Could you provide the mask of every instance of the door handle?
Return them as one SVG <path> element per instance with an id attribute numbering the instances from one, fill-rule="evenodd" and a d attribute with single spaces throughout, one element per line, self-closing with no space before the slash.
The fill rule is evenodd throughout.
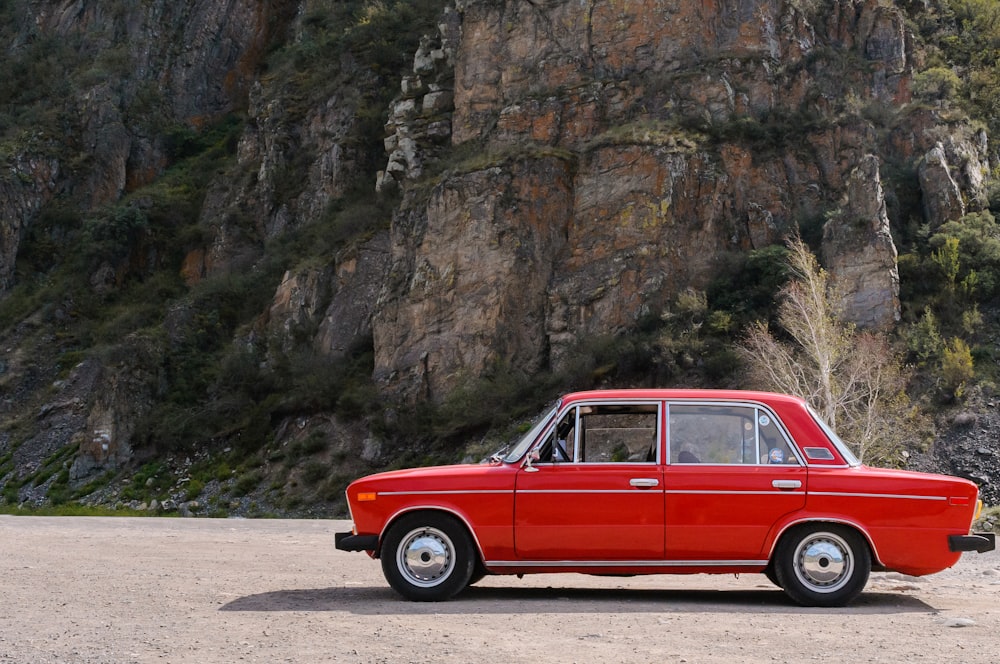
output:
<path id="1" fill-rule="evenodd" d="M 653 478 L 634 478 L 629 480 L 630 486 L 641 488 L 650 488 L 658 486 L 660 480 Z"/>
<path id="2" fill-rule="evenodd" d="M 785 490 L 789 490 L 801 488 L 802 482 L 798 480 L 773 480 L 771 485 L 775 488 Z"/>

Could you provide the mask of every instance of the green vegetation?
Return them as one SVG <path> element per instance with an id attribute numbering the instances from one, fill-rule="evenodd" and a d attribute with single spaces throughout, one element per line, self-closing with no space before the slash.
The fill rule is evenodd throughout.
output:
<path id="1" fill-rule="evenodd" d="M 152 462 L 143 465 L 134 472 L 128 484 L 122 491 L 120 496 L 123 501 L 132 501 L 149 502 L 154 499 L 161 500 L 166 498 L 166 492 L 173 483 L 174 479 L 162 462 Z"/>
<path id="2" fill-rule="evenodd" d="M 943 18 L 954 20 L 955 32 L 947 31 L 948 22 L 935 27 L 929 20 L 925 24 L 925 34 L 937 48 L 931 50 L 930 65 L 915 82 L 929 88 L 938 101 L 953 101 L 958 103 L 973 117 L 981 119 L 989 125 L 991 136 L 1000 135 L 1000 5 L 992 0 L 947 0 Z"/>
<path id="3" fill-rule="evenodd" d="M 995 360 L 996 352 L 983 312 L 994 312 L 1000 292 L 1000 227 L 989 210 L 970 214 L 955 222 L 948 222 L 916 243 L 913 251 L 900 256 L 899 263 L 904 322 L 901 332 L 911 360 L 921 371 L 919 377 L 926 390 L 937 393 L 945 402 L 961 398 L 972 384 L 995 385 L 1000 378 Z"/>

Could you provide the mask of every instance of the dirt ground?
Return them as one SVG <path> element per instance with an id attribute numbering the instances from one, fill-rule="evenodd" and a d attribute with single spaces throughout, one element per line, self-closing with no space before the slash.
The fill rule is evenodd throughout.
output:
<path id="1" fill-rule="evenodd" d="M 380 565 L 363 554 L 338 552 L 333 548 L 333 532 L 350 528 L 345 521 L 0 517 L 0 663 L 259 662 L 609 663 L 628 662 L 806 662 L 811 661 L 996 663 L 1000 658 L 1000 553 L 966 554 L 955 568 L 921 580 L 876 573 L 858 602 L 845 609 L 807 609 L 795 606 L 761 576 L 656 576 L 625 579 L 562 575 L 487 578 L 449 603 L 417 604 L 399 600 L 382 579 Z"/>

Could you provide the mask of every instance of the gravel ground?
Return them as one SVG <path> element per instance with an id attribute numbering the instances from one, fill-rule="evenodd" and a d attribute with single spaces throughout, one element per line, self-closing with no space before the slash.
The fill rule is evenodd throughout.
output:
<path id="1" fill-rule="evenodd" d="M 383 581 L 378 561 L 333 549 L 333 532 L 350 528 L 345 521 L 286 520 L 0 517 L 0 662 L 32 663 L 221 662 L 453 662 L 459 663 L 652 662 L 802 662 L 807 661 L 996 663 L 1000 627 L 1000 553 L 966 554 L 955 568 L 921 580 L 876 573 L 859 601 L 845 609 L 807 609 L 795 606 L 761 576 L 658 576 L 627 579 L 561 575 L 487 578 L 449 603 L 417 604 L 399 600 Z"/>

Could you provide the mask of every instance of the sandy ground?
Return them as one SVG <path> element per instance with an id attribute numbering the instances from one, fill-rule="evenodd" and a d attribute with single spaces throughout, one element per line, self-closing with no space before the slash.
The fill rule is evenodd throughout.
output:
<path id="1" fill-rule="evenodd" d="M 350 528 L 344 521 L 0 517 L 0 663 L 251 662 L 455 662 L 467 663 L 630 662 L 806 662 L 810 661 L 995 663 L 1000 660 L 1000 553 L 966 554 L 954 569 L 921 580 L 877 573 L 855 605 L 842 609 L 806 609 L 795 606 L 761 576 L 661 576 L 624 579 L 563 575 L 488 578 L 449 603 L 418 604 L 401 601 L 384 583 L 379 564 L 363 554 L 337 552 L 333 546 L 333 532 Z"/>

